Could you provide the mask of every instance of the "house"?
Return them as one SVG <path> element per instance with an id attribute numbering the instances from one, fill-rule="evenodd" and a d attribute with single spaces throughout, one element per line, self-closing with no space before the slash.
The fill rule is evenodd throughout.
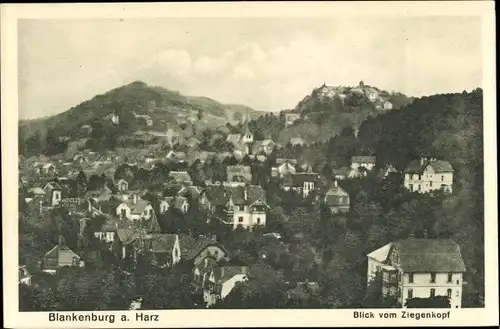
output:
<path id="1" fill-rule="evenodd" d="M 20 266 L 18 270 L 19 276 L 19 284 L 24 284 L 30 286 L 32 283 L 32 276 L 27 270 L 25 265 L 21 266 Z"/>
<path id="2" fill-rule="evenodd" d="M 168 178 L 173 182 L 184 185 L 188 185 L 186 186 L 192 185 L 192 180 L 189 174 L 185 171 L 170 171 Z"/>
<path id="3" fill-rule="evenodd" d="M 398 172 L 396 168 L 392 165 L 391 164 L 387 164 L 379 170 L 377 176 L 377 178 L 381 179 L 385 179 L 386 178 L 391 174 L 396 173 Z"/>
<path id="4" fill-rule="evenodd" d="M 181 259 L 181 252 L 179 238 L 178 234 L 153 234 L 151 238 L 147 239 L 147 249 L 152 253 L 153 257 L 153 264 L 162 267 L 169 267 L 174 265 L 178 263 Z"/>
<path id="5" fill-rule="evenodd" d="M 208 238 L 201 235 L 195 238 L 189 235 L 182 234 L 179 238 L 180 240 L 181 258 L 191 263 L 195 267 L 200 264 L 208 262 L 204 259 L 211 258 L 218 262 L 224 259 L 228 260 L 228 253 L 224 246 L 216 241 L 215 237 Z"/>
<path id="6" fill-rule="evenodd" d="M 129 185 L 127 181 L 123 179 L 120 179 L 116 184 L 116 186 L 119 192 L 123 193 L 127 191 Z"/>
<path id="7" fill-rule="evenodd" d="M 303 146 L 305 145 L 305 141 L 302 138 L 298 137 L 292 137 L 294 138 L 290 138 L 290 144 L 293 146 Z"/>
<path id="8" fill-rule="evenodd" d="M 387 101 L 383 103 L 385 104 L 383 105 L 385 110 L 389 110 L 393 109 L 393 104 L 391 102 Z"/>
<path id="9" fill-rule="evenodd" d="M 237 166 L 227 166 L 227 179 L 230 183 L 231 182 L 235 181 L 240 182 L 250 183 L 252 179 L 251 167 L 249 166 L 235 165 Z"/>
<path id="10" fill-rule="evenodd" d="M 266 226 L 266 211 L 269 207 L 266 203 L 266 191 L 260 186 L 251 185 L 243 187 L 241 186 L 228 188 L 229 192 L 229 199 L 226 206 L 229 223 L 232 223 L 234 230 L 239 226 L 251 229 L 255 226 Z"/>
<path id="11" fill-rule="evenodd" d="M 404 186 L 412 192 L 426 193 L 437 190 L 442 190 L 449 193 L 452 192 L 453 179 L 454 171 L 453 167 L 449 161 L 437 160 L 434 157 L 429 159 L 424 157 L 419 160 L 412 160 L 404 172 Z"/>
<path id="12" fill-rule="evenodd" d="M 368 254 L 368 261 L 367 284 L 371 284 L 376 280 L 382 280 L 382 295 L 395 297 L 403 308 L 408 298 L 426 298 L 438 296 L 448 296 L 452 308 L 461 308 L 463 276 L 465 267 L 459 247 L 452 239 L 424 239 L 408 238 L 390 243 Z"/>
<path id="13" fill-rule="evenodd" d="M 279 163 L 277 158 L 277 164 L 276 166 L 271 168 L 271 173 L 272 177 L 282 177 L 288 174 L 295 174 L 296 172 L 294 162 L 296 165 L 296 161 L 289 161 L 291 160 L 285 159 L 279 159 L 285 161 L 279 161 Z"/>
<path id="14" fill-rule="evenodd" d="M 181 196 L 178 196 L 174 197 L 166 197 L 160 204 L 161 213 L 165 212 L 172 207 L 179 210 L 183 213 L 186 213 L 189 209 L 190 205 L 187 199 L 187 198 Z"/>
<path id="15" fill-rule="evenodd" d="M 245 266 L 218 266 L 211 269 L 208 276 L 205 281 L 203 287 L 203 296 L 207 308 L 213 305 L 218 301 L 223 300 L 233 289 L 238 284 L 248 280 L 249 267 Z"/>
<path id="16" fill-rule="evenodd" d="M 113 219 L 107 219 L 103 224 L 100 230 L 96 232 L 94 232 L 94 236 L 101 241 L 105 242 L 106 243 L 114 243 L 119 226 L 117 221 Z"/>
<path id="17" fill-rule="evenodd" d="M 200 188 L 196 186 L 190 185 L 192 186 L 185 186 L 180 189 L 177 194 L 178 194 L 178 196 L 184 197 L 188 199 L 192 198 L 196 198 L 197 199 L 201 193 L 202 192 Z"/>
<path id="18" fill-rule="evenodd" d="M 246 145 L 243 141 L 239 141 L 233 144 L 234 149 L 233 151 L 233 155 L 238 158 L 242 158 L 246 155 L 249 154 L 249 148 L 247 144 Z"/>
<path id="19" fill-rule="evenodd" d="M 59 267 L 83 267 L 83 261 L 81 261 L 81 257 L 74 252 L 65 245 L 62 237 L 59 237 L 59 242 L 60 243 L 44 254 L 42 262 L 42 270 L 49 273 L 55 273 Z"/>
<path id="20" fill-rule="evenodd" d="M 321 199 L 321 203 L 330 209 L 330 213 L 348 212 L 350 208 L 350 201 L 348 193 L 339 186 L 336 180 L 333 185 L 322 195 Z"/>
<path id="21" fill-rule="evenodd" d="M 226 139 L 226 141 L 234 145 L 240 142 L 246 144 L 252 143 L 254 140 L 254 135 L 249 131 L 247 127 L 243 133 L 233 134 L 229 134 Z"/>
<path id="22" fill-rule="evenodd" d="M 254 154 L 263 153 L 267 155 L 271 154 L 274 149 L 275 145 L 274 141 L 270 139 L 266 139 L 261 141 L 256 141 L 252 146 L 252 154 Z"/>
<path id="23" fill-rule="evenodd" d="M 53 207 L 54 206 L 60 203 L 60 202 L 62 198 L 62 188 L 58 183 L 54 182 L 50 182 L 45 185 L 44 190 L 46 194 L 48 204 Z"/>
<path id="24" fill-rule="evenodd" d="M 337 169 L 333 169 L 332 172 L 333 175 L 336 180 L 343 180 L 352 177 L 349 177 L 349 174 L 352 169 L 349 167 L 345 166 Z"/>
<path id="25" fill-rule="evenodd" d="M 293 190 L 300 194 L 305 199 L 311 192 L 315 190 L 317 182 L 318 182 L 320 177 L 317 173 L 294 173 L 296 174 L 291 174 L 284 176 L 282 186 L 285 191 Z"/>
<path id="26" fill-rule="evenodd" d="M 375 167 L 376 157 L 374 156 L 353 156 L 351 159 L 351 168 L 355 170 L 359 170 L 359 168 L 364 168 L 368 171 L 370 171 Z"/>
<path id="27" fill-rule="evenodd" d="M 51 163 L 44 163 L 46 164 L 39 165 L 39 166 L 37 169 L 37 173 L 40 174 L 51 176 L 55 175 L 57 171 L 55 166 Z"/>
<path id="28" fill-rule="evenodd" d="M 139 199 L 137 195 L 134 195 L 132 200 L 127 200 L 118 205 L 116 209 L 116 215 L 122 218 L 126 218 L 132 221 L 137 221 L 146 219 L 147 221 L 153 216 L 154 212 L 153 206 L 152 206 L 151 202 L 145 200 Z"/>
<path id="29" fill-rule="evenodd" d="M 285 127 L 289 127 L 289 126 L 293 125 L 294 122 L 300 118 L 300 114 L 298 113 L 293 113 L 289 112 L 291 113 L 285 113 Z"/>

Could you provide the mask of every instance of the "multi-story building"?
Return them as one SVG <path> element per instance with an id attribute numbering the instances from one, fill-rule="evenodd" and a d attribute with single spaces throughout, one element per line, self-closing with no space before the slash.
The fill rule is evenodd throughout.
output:
<path id="1" fill-rule="evenodd" d="M 405 176 L 404 179 L 404 186 L 412 192 L 427 193 L 436 190 L 443 190 L 450 193 L 452 192 L 454 170 L 450 162 L 441 160 L 437 160 L 434 158 L 422 158 L 420 159 L 411 161 L 404 172 Z"/>
<path id="2" fill-rule="evenodd" d="M 367 283 L 371 284 L 377 279 L 381 280 L 381 294 L 386 297 L 390 296 L 395 298 L 404 308 L 408 299 L 417 298 L 425 298 L 441 296 L 448 296 L 452 308 L 461 308 L 463 276 L 465 268 L 459 247 L 452 239 L 424 239 L 408 238 L 390 243 L 368 254 L 368 264 Z"/>

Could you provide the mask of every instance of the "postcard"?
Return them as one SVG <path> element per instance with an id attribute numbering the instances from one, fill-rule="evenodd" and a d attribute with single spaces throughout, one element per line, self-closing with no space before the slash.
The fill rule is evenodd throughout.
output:
<path id="1" fill-rule="evenodd" d="M 494 3 L 485 1 L 429 2 L 261 2 L 34 4 L 1 6 L 3 280 L 5 325 L 14 328 L 113 328 L 438 326 L 498 325 L 498 276 L 495 39 Z"/>

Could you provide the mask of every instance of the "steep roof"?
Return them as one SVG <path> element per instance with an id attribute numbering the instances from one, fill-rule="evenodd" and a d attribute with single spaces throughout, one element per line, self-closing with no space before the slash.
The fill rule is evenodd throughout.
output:
<path id="1" fill-rule="evenodd" d="M 436 160 L 432 161 L 419 159 L 417 160 L 412 160 L 407 167 L 404 172 L 409 173 L 422 174 L 425 169 L 428 165 L 431 166 L 435 173 L 439 173 L 450 172 L 454 172 L 454 169 L 449 161 L 441 160 Z"/>
<path id="2" fill-rule="evenodd" d="M 149 201 L 140 199 L 136 201 L 136 203 L 135 204 L 133 200 L 128 200 L 124 202 L 131 210 L 131 213 L 134 214 L 142 214 L 143 212 L 150 203 Z"/>
<path id="3" fill-rule="evenodd" d="M 339 186 L 331 186 L 325 193 L 324 197 L 324 201 L 327 206 L 334 206 L 349 205 L 349 197 L 348 193 Z"/>
<path id="4" fill-rule="evenodd" d="M 127 228 L 119 228 L 117 231 L 117 235 L 120 241 L 124 244 L 129 244 L 136 240 L 140 235 L 140 233 L 135 228 L 131 227 Z"/>
<path id="5" fill-rule="evenodd" d="M 176 234 L 154 234 L 151 239 L 151 243 L 152 251 L 158 253 L 167 253 L 172 252 L 174 246 L 177 239 L 178 239 L 178 235 Z"/>
<path id="6" fill-rule="evenodd" d="M 208 246 L 212 245 L 216 245 L 227 253 L 227 252 L 223 246 L 215 241 L 204 236 L 199 236 L 195 238 L 188 235 L 181 235 L 180 240 L 181 254 L 184 259 L 190 260 L 196 257 L 202 250 Z"/>
<path id="7" fill-rule="evenodd" d="M 30 192 L 36 195 L 45 195 L 46 193 L 42 188 L 38 187 L 32 187 L 34 188 L 30 188 L 29 191 Z"/>
<path id="8" fill-rule="evenodd" d="M 376 160 L 376 157 L 374 156 L 353 156 L 351 160 L 352 163 L 364 163 L 375 164 Z"/>
<path id="9" fill-rule="evenodd" d="M 229 200 L 230 195 L 225 187 L 220 185 L 218 186 L 211 186 L 206 188 L 204 192 L 209 202 L 215 205 L 219 205 L 223 206 L 227 204 Z"/>
<path id="10" fill-rule="evenodd" d="M 187 201 L 188 200 L 184 197 L 180 196 L 175 196 L 177 197 L 166 197 L 165 200 L 169 205 L 177 209 L 182 209 L 182 207 Z"/>
<path id="11" fill-rule="evenodd" d="M 266 201 L 266 192 L 262 187 L 254 185 L 246 186 L 228 187 L 231 197 L 231 199 L 235 205 L 250 205 L 259 200 L 265 203 Z M 245 196 L 245 191 L 246 193 L 246 199 Z"/>
<path id="12" fill-rule="evenodd" d="M 178 193 L 179 196 L 187 197 L 185 196 L 190 195 L 196 199 L 200 194 L 201 193 L 200 189 L 196 186 L 185 186 L 187 187 L 183 187 Z"/>

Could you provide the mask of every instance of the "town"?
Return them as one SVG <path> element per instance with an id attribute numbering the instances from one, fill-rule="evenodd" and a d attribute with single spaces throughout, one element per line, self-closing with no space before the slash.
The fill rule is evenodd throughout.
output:
<path id="1" fill-rule="evenodd" d="M 158 122 L 153 119 L 155 106 L 148 102 L 143 113 L 113 111 L 99 120 L 82 125 L 69 136 L 49 136 L 25 142 L 25 148 L 45 144 L 46 154 L 19 155 L 20 309 L 31 310 L 176 309 L 181 308 L 257 308 L 468 307 L 482 305 L 476 277 L 466 267 L 475 251 L 464 242 L 465 226 L 457 212 L 474 208 L 473 204 L 460 204 L 460 196 L 470 195 L 472 174 L 466 162 L 448 158 L 436 148 L 413 148 L 413 152 L 401 153 L 402 144 L 389 133 L 373 132 L 383 124 L 370 117 L 355 129 L 348 126 L 327 141 L 311 141 L 296 135 L 284 143 L 271 132 L 273 122 L 277 130 L 298 129 L 304 120 L 313 120 L 299 112 L 287 111 L 254 119 L 244 115 L 238 121 L 200 132 L 196 124 L 204 115 L 201 111 L 183 122 Z M 393 109 L 386 96 L 379 98 L 377 89 L 361 83 L 342 99 L 337 95 L 345 89 L 320 87 L 314 95 L 333 93 L 343 107 L 358 92 L 377 111 L 390 111 L 404 121 L 416 107 L 431 109 L 428 101 L 419 99 L 401 109 Z M 123 113 L 131 113 L 127 119 L 142 125 L 135 132 L 120 137 L 116 132 L 123 123 Z M 466 95 L 436 96 L 442 102 L 475 102 L 481 90 Z M 433 140 L 426 138 L 418 139 L 403 127 L 398 138 L 408 143 Z"/>

